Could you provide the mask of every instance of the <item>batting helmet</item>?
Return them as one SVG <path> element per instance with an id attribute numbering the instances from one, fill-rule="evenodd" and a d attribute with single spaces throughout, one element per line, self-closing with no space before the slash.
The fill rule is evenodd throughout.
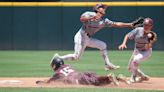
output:
<path id="1" fill-rule="evenodd" d="M 143 23 L 144 25 L 148 25 L 152 26 L 153 24 L 153 20 L 150 18 L 145 18 Z"/>
<path id="2" fill-rule="evenodd" d="M 55 69 L 53 70 L 57 70 L 60 66 L 61 68 L 61 65 L 64 65 L 64 63 L 63 59 L 56 57 L 58 58 L 54 58 L 52 62 L 50 64 L 52 68 L 53 68 L 55 64 Z"/>
<path id="3" fill-rule="evenodd" d="M 107 5 L 103 4 L 99 3 L 101 4 L 97 4 L 93 7 L 93 11 L 96 12 L 98 12 L 96 11 L 100 8 L 102 8 L 106 9 L 107 7 Z"/>

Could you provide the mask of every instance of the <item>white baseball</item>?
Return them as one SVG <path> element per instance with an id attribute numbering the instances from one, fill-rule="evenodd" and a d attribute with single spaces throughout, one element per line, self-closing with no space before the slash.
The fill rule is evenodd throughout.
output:
<path id="1" fill-rule="evenodd" d="M 151 38 L 153 36 L 151 35 L 153 34 L 149 33 L 147 34 L 148 38 Z"/>

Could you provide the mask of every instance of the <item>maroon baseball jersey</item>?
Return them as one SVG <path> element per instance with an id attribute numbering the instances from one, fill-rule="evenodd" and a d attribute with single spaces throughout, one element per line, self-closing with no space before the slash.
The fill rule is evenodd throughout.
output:
<path id="1" fill-rule="evenodd" d="M 57 74 L 61 75 L 65 77 L 70 75 L 72 73 L 76 71 L 68 65 L 62 65 L 60 68 L 55 71 L 55 74 Z"/>
<path id="2" fill-rule="evenodd" d="M 100 82 L 97 75 L 95 73 L 89 72 L 85 72 L 79 73 L 77 72 L 72 68 L 68 65 L 63 65 L 58 69 L 56 70 L 54 76 L 51 78 L 56 81 L 56 80 L 61 81 L 65 83 L 73 84 L 77 84 L 92 85 L 99 85 L 100 83 Z"/>
<path id="3" fill-rule="evenodd" d="M 78 73 L 72 68 L 68 65 L 62 65 L 60 68 L 55 71 L 55 73 L 52 78 L 55 80 L 57 80 L 69 83 L 77 83 L 78 81 L 77 82 L 78 77 Z"/>

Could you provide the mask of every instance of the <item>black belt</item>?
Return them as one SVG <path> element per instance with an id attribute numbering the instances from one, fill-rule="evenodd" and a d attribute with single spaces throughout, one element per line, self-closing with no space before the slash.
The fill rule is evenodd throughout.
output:
<path id="1" fill-rule="evenodd" d="M 85 34 L 89 37 L 91 37 L 91 35 L 85 31 Z"/>
<path id="2" fill-rule="evenodd" d="M 90 37 L 92 37 L 88 34 L 90 33 L 86 33 L 87 36 Z"/>

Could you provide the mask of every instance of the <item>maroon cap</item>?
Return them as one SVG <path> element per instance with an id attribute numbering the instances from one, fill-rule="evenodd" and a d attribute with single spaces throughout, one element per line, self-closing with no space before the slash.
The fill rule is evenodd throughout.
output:
<path id="1" fill-rule="evenodd" d="M 150 18 L 145 18 L 143 24 L 146 25 L 153 25 L 153 20 Z"/>

